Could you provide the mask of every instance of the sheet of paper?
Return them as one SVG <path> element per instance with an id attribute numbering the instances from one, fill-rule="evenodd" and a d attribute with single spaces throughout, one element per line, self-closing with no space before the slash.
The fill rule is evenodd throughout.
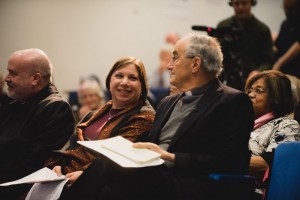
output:
<path id="1" fill-rule="evenodd" d="M 62 180 L 50 182 L 35 183 L 27 195 L 25 200 L 57 200 L 60 196 L 64 187 L 65 184 L 67 183 L 68 179 L 64 179 L 66 180 Z"/>
<path id="2" fill-rule="evenodd" d="M 131 160 L 140 164 L 143 164 L 151 162 L 160 158 L 160 154 L 151 150 L 147 149 L 139 148 L 134 148 L 131 146 L 134 144 L 130 141 L 120 136 L 116 136 L 118 137 L 115 137 L 103 140 L 101 144 L 103 148 L 107 149 L 127 158 Z"/>
<path id="3" fill-rule="evenodd" d="M 112 160 L 118 164 L 123 167 L 131 167 L 136 168 L 141 167 L 154 166 L 162 164 L 164 161 L 161 159 L 160 158 L 155 160 L 151 162 L 145 163 L 138 163 L 131 160 L 119 154 L 107 149 L 102 147 L 102 142 L 105 140 L 96 140 L 94 141 L 78 141 L 78 143 L 89 148 L 94 150 L 104 155 Z"/>
<path id="4" fill-rule="evenodd" d="M 63 176 L 57 176 L 56 173 L 48 168 L 45 167 L 29 175 L 17 180 L 0 184 L 0 186 L 6 186 L 19 184 L 30 183 L 48 182 L 51 181 L 62 180 L 66 178 Z"/>

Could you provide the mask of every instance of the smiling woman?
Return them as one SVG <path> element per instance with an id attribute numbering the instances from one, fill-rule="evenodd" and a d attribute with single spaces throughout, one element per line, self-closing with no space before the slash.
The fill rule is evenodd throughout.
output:
<path id="1" fill-rule="evenodd" d="M 112 95 L 113 103 L 112 109 L 123 109 L 127 106 L 132 104 L 136 104 L 140 99 L 141 91 L 141 82 L 139 79 L 139 75 L 134 64 L 130 63 L 126 64 L 121 68 L 115 71 L 112 75 L 109 88 Z"/>
<path id="2" fill-rule="evenodd" d="M 88 114 L 78 123 L 76 130 L 76 134 L 71 138 L 69 147 L 64 152 L 56 154 L 46 162 L 46 166 L 55 170 L 59 174 L 64 173 L 69 179 L 69 186 L 71 186 L 83 172 L 94 160 L 96 156 L 96 153 L 88 150 L 82 146 L 78 146 L 77 141 L 90 140 L 95 140 L 104 139 L 120 135 L 133 142 L 137 141 L 141 141 L 148 136 L 148 133 L 152 127 L 155 111 L 146 99 L 147 95 L 148 87 L 144 65 L 140 60 L 132 57 L 125 57 L 118 60 L 113 66 L 107 76 L 106 81 L 107 90 L 111 93 L 112 99 L 99 109 Z"/>

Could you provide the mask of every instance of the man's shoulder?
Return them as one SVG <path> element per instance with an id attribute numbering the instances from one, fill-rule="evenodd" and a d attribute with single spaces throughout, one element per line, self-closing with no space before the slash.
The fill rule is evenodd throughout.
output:
<path id="1" fill-rule="evenodd" d="M 33 106 L 32 108 L 36 110 L 50 110 L 48 109 L 55 110 L 66 110 L 64 111 L 72 112 L 72 109 L 69 103 L 64 99 L 57 93 L 52 93 L 36 102 L 36 105 L 31 105 Z"/>
<path id="2" fill-rule="evenodd" d="M 162 110 L 166 108 L 166 109 L 168 108 L 175 103 L 175 101 L 180 97 L 178 96 L 182 95 L 182 92 L 179 93 L 171 95 L 169 95 L 163 98 L 159 103 L 157 107 L 156 111 L 158 111 Z"/>
<path id="3" fill-rule="evenodd" d="M 252 102 L 251 101 L 247 94 L 244 92 L 228 86 L 223 84 L 222 83 L 219 89 L 220 90 L 221 88 L 222 92 L 223 98 L 224 99 L 230 102 L 234 99 L 240 99 L 237 101 L 244 101 L 250 103 L 248 102 Z"/>
<path id="4" fill-rule="evenodd" d="M 263 22 L 257 18 L 255 17 L 253 17 L 252 20 L 252 24 L 258 28 L 262 30 L 270 30 L 268 26 Z"/>
<path id="5" fill-rule="evenodd" d="M 179 92 L 179 93 L 171 95 L 169 95 L 163 98 L 161 102 L 164 103 L 172 103 L 173 102 L 182 95 L 182 92 Z"/>
<path id="6" fill-rule="evenodd" d="M 141 108 L 140 113 L 152 115 L 155 115 L 155 110 L 151 104 L 147 101 L 146 101 Z"/>
<path id="7" fill-rule="evenodd" d="M 230 17 L 229 17 L 223 20 L 218 23 L 217 28 L 220 28 L 229 26 L 233 26 L 234 22 L 235 21 L 233 16 L 232 16 Z"/>

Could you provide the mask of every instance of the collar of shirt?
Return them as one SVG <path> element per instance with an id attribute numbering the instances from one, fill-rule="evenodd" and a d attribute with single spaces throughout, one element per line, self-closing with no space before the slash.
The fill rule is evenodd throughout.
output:
<path id="1" fill-rule="evenodd" d="M 215 82 L 219 80 L 216 79 L 202 86 L 198 87 L 195 88 L 190 91 L 185 92 L 185 95 L 188 96 L 198 96 L 204 94 L 208 89 L 209 88 L 214 84 L 215 84 Z"/>

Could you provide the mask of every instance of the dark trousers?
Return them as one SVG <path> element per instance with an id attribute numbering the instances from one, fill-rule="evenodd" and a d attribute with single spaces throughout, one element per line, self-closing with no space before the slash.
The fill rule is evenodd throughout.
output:
<path id="1" fill-rule="evenodd" d="M 137 168 L 124 168 L 104 156 L 99 156 L 71 187 L 63 190 L 60 200 L 78 199 L 91 200 L 98 200 L 96 199 L 107 200 L 129 199 L 133 200 L 138 199 L 140 200 L 145 199 L 179 199 L 184 199 L 177 179 L 173 175 L 165 165 L 151 167 Z"/>

